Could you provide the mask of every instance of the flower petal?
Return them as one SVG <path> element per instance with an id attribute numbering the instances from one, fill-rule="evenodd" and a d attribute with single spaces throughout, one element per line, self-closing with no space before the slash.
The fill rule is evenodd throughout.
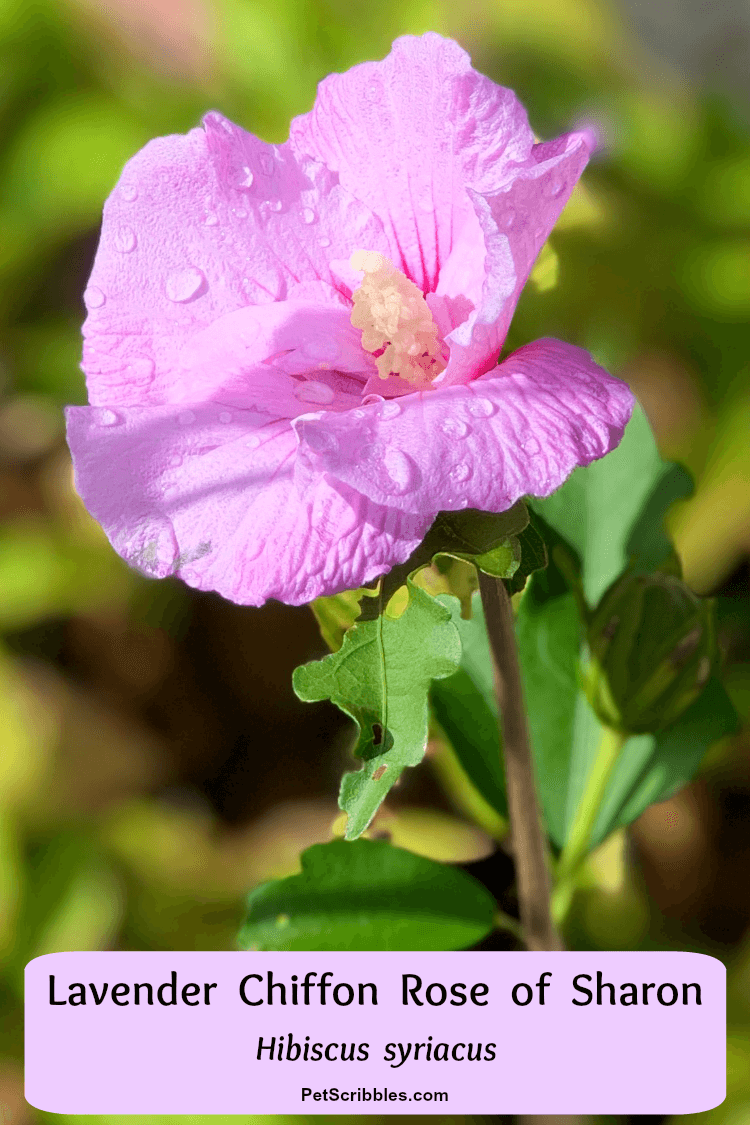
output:
<path id="1" fill-rule="evenodd" d="M 608 375 L 583 349 L 547 338 L 521 348 L 488 374 L 470 384 L 425 392 L 343 413 L 302 416 L 292 423 L 301 440 L 295 472 L 299 479 L 311 480 L 325 472 L 376 502 L 432 520 L 438 511 L 470 507 L 490 511 L 504 511 L 524 495 L 547 496 L 561 485 L 573 469 L 603 456 L 618 444 L 634 404 L 628 385 Z"/>
<path id="2" fill-rule="evenodd" d="M 76 469 L 76 486 L 91 514 L 100 522 L 116 550 L 132 565 L 155 578 L 175 574 L 196 588 L 216 591 L 237 603 L 258 605 L 271 596 L 292 604 L 305 603 L 319 595 L 356 587 L 408 557 L 425 534 L 430 519 L 410 516 L 373 503 L 345 486 L 319 475 L 302 493 L 295 486 L 292 470 L 298 441 L 288 421 L 249 411 L 221 411 L 214 403 L 185 410 L 177 407 L 68 408 L 68 437 Z"/>
<path id="3" fill-rule="evenodd" d="M 89 313 L 85 326 L 84 366 L 92 405 L 163 404 L 179 396 L 179 354 L 192 335 L 239 308 L 285 300 L 320 281 L 337 290 L 341 286 L 329 267 L 330 261 L 349 257 L 355 244 L 388 250 L 382 226 L 365 205 L 342 188 L 336 175 L 311 158 L 297 159 L 288 145 L 267 145 L 215 113 L 208 115 L 201 129 L 152 141 L 126 165 L 119 184 L 105 205 L 101 240 L 85 297 Z"/>

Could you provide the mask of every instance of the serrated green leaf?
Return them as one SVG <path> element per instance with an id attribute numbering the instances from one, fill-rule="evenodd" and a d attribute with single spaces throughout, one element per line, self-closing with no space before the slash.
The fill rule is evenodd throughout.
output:
<path id="1" fill-rule="evenodd" d="M 372 622 L 356 622 L 345 636 L 340 650 L 320 661 L 296 668 L 293 679 L 294 692 L 304 701 L 330 700 L 356 721 L 359 731 L 354 755 L 365 760 L 361 770 L 343 776 L 339 805 L 348 815 L 346 839 L 355 839 L 366 829 L 385 796 L 406 766 L 417 765 L 426 750 L 428 721 L 428 693 L 431 681 L 453 674 L 460 661 L 460 640 L 448 610 L 409 582 L 409 604 L 401 616 L 394 619 L 384 615 Z"/>
<path id="2" fill-rule="evenodd" d="M 495 908 L 494 900 L 481 884 L 460 870 L 429 860 L 381 841 L 360 840 L 353 843 L 339 841 L 313 846 L 301 854 L 302 873 L 258 887 L 248 896 L 249 917 L 237 940 L 241 949 L 280 950 L 446 950 L 462 948 L 478 942 L 491 929 Z"/>
<path id="3" fill-rule="evenodd" d="M 477 593 L 473 600 L 473 611 L 470 619 L 462 618 L 456 598 L 442 595 L 437 599 L 450 610 L 461 640 L 461 666 L 453 676 L 432 683 L 431 697 L 435 718 L 448 738 L 463 769 L 482 797 L 502 816 L 507 816 L 507 800 L 500 748 L 501 744 L 489 646 L 480 597 Z"/>

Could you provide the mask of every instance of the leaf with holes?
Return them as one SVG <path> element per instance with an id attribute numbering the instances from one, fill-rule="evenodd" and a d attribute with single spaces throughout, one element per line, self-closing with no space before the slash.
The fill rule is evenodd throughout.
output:
<path id="1" fill-rule="evenodd" d="M 461 651 L 459 636 L 448 610 L 409 581 L 407 607 L 398 618 L 383 614 L 376 621 L 356 622 L 345 635 L 340 650 L 321 660 L 296 668 L 293 679 L 294 690 L 303 702 L 329 699 L 356 722 L 359 732 L 354 754 L 364 762 L 361 769 L 343 776 L 339 804 L 348 814 L 346 839 L 356 839 L 367 827 L 385 796 L 406 766 L 414 766 L 425 756 L 428 725 L 428 693 L 431 681 L 451 675 L 459 665 Z"/>

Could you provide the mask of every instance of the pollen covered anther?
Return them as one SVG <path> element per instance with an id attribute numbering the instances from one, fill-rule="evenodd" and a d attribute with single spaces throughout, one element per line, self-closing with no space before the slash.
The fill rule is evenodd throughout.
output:
<path id="1" fill-rule="evenodd" d="M 365 272 L 364 282 L 353 293 L 352 325 L 362 330 L 362 347 L 375 355 L 379 376 L 383 379 L 396 375 L 414 384 L 429 382 L 444 370 L 446 365 L 436 324 L 421 290 L 395 267 L 389 259 L 375 251 L 356 250 L 350 258 L 351 268 Z"/>

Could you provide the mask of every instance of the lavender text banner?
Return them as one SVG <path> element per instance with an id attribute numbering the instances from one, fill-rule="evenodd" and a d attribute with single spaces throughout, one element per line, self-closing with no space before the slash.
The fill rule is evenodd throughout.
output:
<path id="1" fill-rule="evenodd" d="M 565 1114 L 671 1114 L 704 1112 L 725 1097 L 725 968 L 717 959 L 683 952 L 452 953 L 342 952 L 88 952 L 51 954 L 35 959 L 26 967 L 26 1098 L 36 1108 L 64 1114 L 313 1114 L 318 1113 Z"/>

